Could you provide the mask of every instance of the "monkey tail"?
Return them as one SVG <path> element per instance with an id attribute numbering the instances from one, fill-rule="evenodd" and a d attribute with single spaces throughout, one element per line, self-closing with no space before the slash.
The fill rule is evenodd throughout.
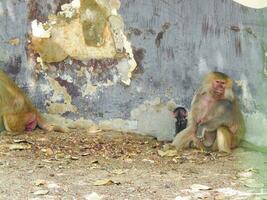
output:
<path id="1" fill-rule="evenodd" d="M 38 113 L 37 118 L 38 126 L 42 129 L 48 131 L 52 131 L 61 132 L 66 133 L 64 132 L 69 132 L 69 128 L 68 128 L 65 126 L 58 125 L 54 124 L 51 124 L 48 122 Z"/>
<path id="2" fill-rule="evenodd" d="M 245 140 L 242 140 L 240 144 L 240 148 L 241 147 L 245 149 L 250 151 L 254 151 L 258 152 L 265 153 L 267 154 L 267 147 L 261 146 L 259 146 Z"/>

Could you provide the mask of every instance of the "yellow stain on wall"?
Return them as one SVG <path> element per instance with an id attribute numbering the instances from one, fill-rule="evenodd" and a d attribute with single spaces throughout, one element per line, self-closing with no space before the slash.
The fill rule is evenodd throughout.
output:
<path id="1" fill-rule="evenodd" d="M 259 9 L 267 7 L 267 0 L 233 0 L 236 2 L 240 4 L 248 7 L 253 8 Z"/>

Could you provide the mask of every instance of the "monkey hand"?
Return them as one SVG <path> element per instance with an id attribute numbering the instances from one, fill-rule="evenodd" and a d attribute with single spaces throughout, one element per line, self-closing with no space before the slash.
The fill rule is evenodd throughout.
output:
<path id="1" fill-rule="evenodd" d="M 203 125 L 201 125 L 201 124 L 197 126 L 196 137 L 201 140 L 204 140 L 204 137 L 206 129 Z"/>

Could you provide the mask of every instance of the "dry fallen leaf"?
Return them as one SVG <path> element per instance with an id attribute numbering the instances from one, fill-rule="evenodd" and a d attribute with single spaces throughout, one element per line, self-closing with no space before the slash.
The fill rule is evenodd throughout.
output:
<path id="1" fill-rule="evenodd" d="M 8 145 L 9 149 L 12 150 L 22 150 L 31 149 L 31 145 L 26 143 L 27 144 L 23 143 L 18 143 L 16 144 L 12 144 Z"/>
<path id="2" fill-rule="evenodd" d="M 114 180 L 108 179 L 100 179 L 102 180 L 98 180 L 94 182 L 94 186 L 105 186 L 115 184 L 119 185 L 121 183 L 117 182 L 112 181 Z"/>
<path id="3" fill-rule="evenodd" d="M 65 157 L 65 154 L 60 152 L 58 153 L 56 153 L 55 158 L 57 159 L 61 159 Z"/>
<path id="4" fill-rule="evenodd" d="M 25 139 L 14 139 L 13 142 L 16 143 L 26 143 L 33 144 L 33 142 L 28 141 Z"/>
<path id="5" fill-rule="evenodd" d="M 80 157 L 71 156 L 70 159 L 73 160 L 78 160 L 79 158 Z"/>
<path id="6" fill-rule="evenodd" d="M 162 157 L 166 157 L 164 156 L 169 157 L 177 156 L 178 152 L 177 150 L 165 150 L 167 151 L 158 150 L 158 154 Z"/>
<path id="7" fill-rule="evenodd" d="M 38 179 L 34 181 L 34 183 L 36 186 L 40 186 L 45 184 L 46 182 L 47 181 L 40 179 Z"/>

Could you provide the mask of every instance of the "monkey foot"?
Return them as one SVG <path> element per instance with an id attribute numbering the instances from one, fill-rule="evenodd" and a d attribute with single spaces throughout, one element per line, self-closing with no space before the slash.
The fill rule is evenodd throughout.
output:
<path id="1" fill-rule="evenodd" d="M 163 151 L 172 150 L 176 149 L 174 145 L 170 144 L 166 144 L 164 145 L 163 146 Z"/>

